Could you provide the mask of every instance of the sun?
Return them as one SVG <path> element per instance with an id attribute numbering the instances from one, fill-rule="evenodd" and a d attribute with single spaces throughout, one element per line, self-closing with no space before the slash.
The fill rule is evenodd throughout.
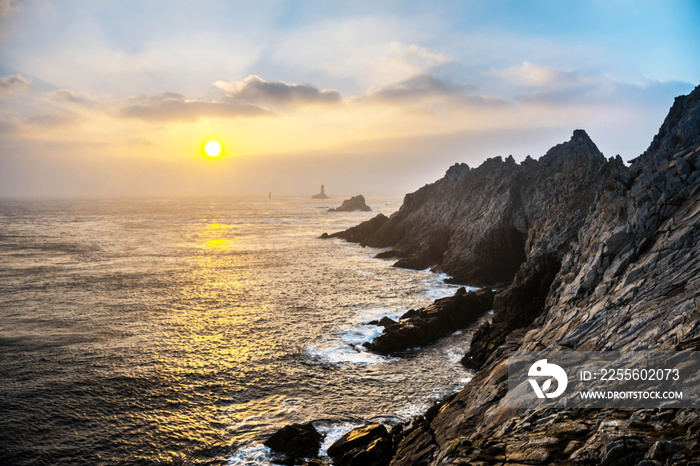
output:
<path id="1" fill-rule="evenodd" d="M 223 150 L 222 145 L 218 141 L 214 140 L 208 140 L 204 145 L 204 151 L 208 157 L 218 157 L 222 154 Z"/>

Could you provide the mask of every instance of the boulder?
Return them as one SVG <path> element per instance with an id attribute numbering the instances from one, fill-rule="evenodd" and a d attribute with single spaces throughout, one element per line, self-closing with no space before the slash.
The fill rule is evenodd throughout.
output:
<path id="1" fill-rule="evenodd" d="M 385 426 L 379 424 L 375 424 L 355 429 L 347 433 L 332 445 L 328 449 L 328 455 L 333 458 L 335 466 L 343 466 L 347 465 L 358 466 L 378 466 L 388 464 L 392 454 L 392 447 L 389 434 Z"/>
<path id="2" fill-rule="evenodd" d="M 294 459 L 305 458 L 317 456 L 323 436 L 319 433 L 311 423 L 305 424 L 291 424 L 283 427 L 276 432 L 268 439 L 264 443 L 264 445 L 279 453 L 283 454 L 289 458 Z"/>

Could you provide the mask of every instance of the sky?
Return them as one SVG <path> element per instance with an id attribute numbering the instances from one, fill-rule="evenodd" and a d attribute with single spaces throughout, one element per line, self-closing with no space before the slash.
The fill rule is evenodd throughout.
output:
<path id="1" fill-rule="evenodd" d="M 700 2 L 693 0 L 495 1 L 258 1 L 0 0 L 0 197 L 38 197 L 241 194 L 312 195 L 325 183 L 328 194 L 403 195 L 441 177 L 449 166 L 460 161 L 476 167 L 488 157 L 513 155 L 516 160 L 544 155 L 547 149 L 570 138 L 574 129 L 585 129 L 606 156 L 636 157 L 646 149 L 676 97 L 690 92 L 700 81 Z M 224 146 L 224 157 L 204 157 L 202 145 L 212 138 Z"/>

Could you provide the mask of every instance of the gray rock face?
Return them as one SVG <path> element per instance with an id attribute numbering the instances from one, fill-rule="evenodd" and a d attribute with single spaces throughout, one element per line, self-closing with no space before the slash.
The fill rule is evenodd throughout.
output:
<path id="1" fill-rule="evenodd" d="M 618 160 L 604 161 L 577 130 L 570 142 L 553 148 L 542 159 L 508 167 L 508 162 L 492 162 L 494 177 L 493 187 L 467 167 L 453 167 L 443 179 L 408 197 L 403 208 L 366 241 L 375 244 L 385 241 L 416 255 L 429 248 L 420 241 L 411 243 L 410 235 L 423 237 L 430 213 L 446 234 L 435 239 L 436 245 L 446 245 L 437 263 L 445 270 L 464 270 L 450 264 L 459 257 L 470 264 L 474 261 L 473 246 L 456 247 L 457 238 L 476 244 L 484 244 L 473 228 L 488 236 L 494 227 L 472 211 L 495 216 L 496 224 L 525 232 L 525 258 L 511 286 L 496 295 L 494 323 L 476 333 L 470 354 L 480 370 L 462 391 L 443 400 L 405 428 L 391 464 L 406 465 L 418 460 L 423 464 L 696 464 L 700 453 L 700 415 L 696 410 L 534 409 L 515 411 L 502 401 L 507 389 L 507 358 L 509 351 L 554 350 L 700 350 L 700 85 L 690 95 L 678 98 L 649 148 L 626 169 Z M 528 165 L 550 175 L 550 185 L 529 174 L 531 186 L 514 183 L 515 171 L 524 178 Z M 593 185 L 589 189 L 567 173 L 573 170 Z M 471 184 L 480 181 L 490 195 L 482 198 Z M 463 214 L 480 227 L 459 227 Z M 456 193 L 452 206 L 441 204 L 451 190 Z M 471 205 L 469 211 L 459 198 L 469 193 Z M 519 204 L 514 203 L 513 186 L 518 186 Z M 576 189 L 581 189 L 582 200 L 574 200 Z"/>
<path id="2" fill-rule="evenodd" d="M 372 209 L 366 204 L 365 199 L 363 195 L 357 195 L 343 201 L 343 203 L 337 208 L 332 208 L 327 211 L 330 212 L 338 212 L 361 211 L 371 211 Z"/>
<path id="3" fill-rule="evenodd" d="M 537 161 L 529 159 L 517 165 L 511 156 L 504 161 L 499 157 L 488 160 L 474 170 L 463 163 L 451 167 L 442 179 L 406 196 L 402 208 L 373 234 L 362 240 L 362 245 L 395 248 L 391 255 L 400 258 L 395 266 L 419 269 L 431 267 L 452 275 L 457 282 L 481 286 L 510 281 L 522 263 L 535 253 L 552 251 L 558 256 L 562 256 L 569 242 L 573 240 L 598 192 L 602 191 L 605 181 L 614 176 L 623 168 L 621 162 L 616 160 L 607 161 L 584 131 L 576 129 L 570 141 L 555 146 Z"/>

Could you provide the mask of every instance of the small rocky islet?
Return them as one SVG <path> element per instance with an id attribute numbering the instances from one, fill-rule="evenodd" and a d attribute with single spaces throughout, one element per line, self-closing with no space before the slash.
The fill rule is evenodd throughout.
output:
<path id="1" fill-rule="evenodd" d="M 629 465 L 700 465 L 700 414 L 695 409 L 516 409 L 506 406 L 507 358 L 509 351 L 560 350 L 572 351 L 700 350 L 700 85 L 690 95 L 678 97 L 648 149 L 627 166 L 619 156 L 606 159 L 583 130 L 575 130 L 570 140 L 554 147 L 538 160 L 529 157 L 519 164 L 512 158 L 491 158 L 475 169 L 459 163 L 451 167 L 443 178 L 406 196 L 400 210 L 389 217 L 381 215 L 345 231 L 321 236 L 342 238 L 366 246 L 392 248 L 377 257 L 397 259 L 395 266 L 418 269 L 428 268 L 449 274 L 454 282 L 484 288 L 468 293 L 464 289 L 425 308 L 409 311 L 397 321 L 372 322 L 384 326 L 384 334 L 364 346 L 379 353 L 397 353 L 409 346 L 420 346 L 475 321 L 485 312 L 493 308 L 492 319 L 477 329 L 463 363 L 478 372 L 460 392 L 449 395 L 409 422 L 391 427 L 364 426 L 348 433 L 327 450 L 334 465 L 488 465 L 492 464 Z M 299 460 L 322 465 L 328 458 Z"/>

